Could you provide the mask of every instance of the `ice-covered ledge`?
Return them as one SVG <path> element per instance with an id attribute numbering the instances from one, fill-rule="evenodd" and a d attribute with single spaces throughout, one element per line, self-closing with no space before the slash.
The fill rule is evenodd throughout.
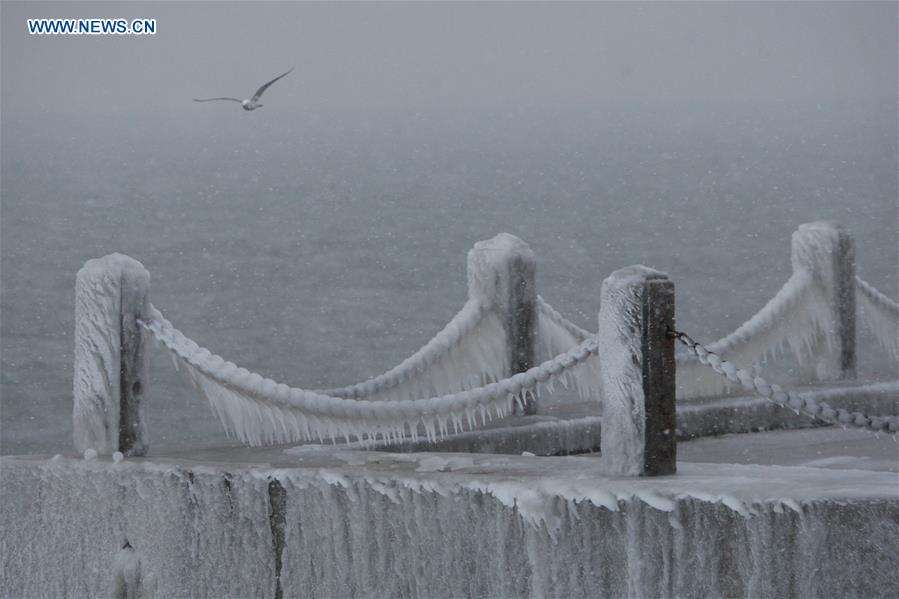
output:
<path id="1" fill-rule="evenodd" d="M 899 583 L 894 561 L 899 551 L 899 503 L 894 472 L 680 462 L 677 476 L 642 479 L 597 476 L 595 459 L 451 454 L 399 454 L 308 448 L 293 452 L 248 450 L 232 454 L 230 463 L 222 452 L 165 458 L 105 459 L 3 457 L 0 466 L 3 596 L 80 596 L 109 594 L 115 571 L 114 559 L 127 537 L 144 581 L 151 581 L 159 596 L 277 596 L 391 596 L 655 596 L 671 594 L 693 596 L 887 596 Z"/>

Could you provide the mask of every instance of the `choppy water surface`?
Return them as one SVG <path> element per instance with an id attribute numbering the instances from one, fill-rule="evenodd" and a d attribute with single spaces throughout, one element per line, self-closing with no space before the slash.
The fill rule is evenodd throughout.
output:
<path id="1" fill-rule="evenodd" d="M 578 110 L 281 113 L 268 109 L 247 115 L 230 109 L 179 113 L 58 116 L 4 114 L 2 148 L 2 265 L 2 401 L 0 453 L 65 451 L 71 447 L 71 396 L 74 274 L 85 260 L 118 250 L 141 260 L 152 274 L 152 302 L 190 337 L 242 366 L 301 387 L 326 387 L 356 382 L 391 367 L 419 347 L 465 302 L 465 253 L 474 242 L 505 230 L 528 241 L 538 256 L 538 292 L 583 327 L 594 328 L 601 280 L 615 268 L 639 262 L 667 271 L 677 283 L 677 323 L 698 338 L 711 341 L 734 329 L 775 293 L 790 274 L 790 234 L 800 223 L 824 218 L 842 221 L 856 234 L 859 274 L 890 295 L 897 296 L 897 163 L 895 106 L 874 104 L 843 106 L 711 106 L 594 108 Z M 156 445 L 221 439 L 218 425 L 159 352 L 154 352 L 149 393 L 151 438 Z M 862 331 L 861 374 L 870 378 L 896 377 L 896 370 Z"/>

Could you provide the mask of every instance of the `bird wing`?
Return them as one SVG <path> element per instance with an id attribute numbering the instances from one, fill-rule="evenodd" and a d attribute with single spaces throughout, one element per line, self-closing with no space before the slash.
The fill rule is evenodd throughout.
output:
<path id="1" fill-rule="evenodd" d="M 294 70 L 294 66 L 291 69 L 268 82 L 264 84 L 257 90 L 252 99 L 254 102 L 257 101 L 268 87 Z"/>
<path id="2" fill-rule="evenodd" d="M 222 100 L 231 101 L 242 103 L 243 101 L 239 99 L 235 98 L 227 97 L 217 97 L 219 98 L 199 99 L 194 99 L 195 102 L 205 102 Z"/>

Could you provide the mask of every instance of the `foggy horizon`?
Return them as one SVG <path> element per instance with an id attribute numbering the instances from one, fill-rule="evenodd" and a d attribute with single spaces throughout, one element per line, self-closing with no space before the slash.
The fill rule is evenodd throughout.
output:
<path id="1" fill-rule="evenodd" d="M 880 2 L 736 3 L 343 3 L 34 3 L 4 2 L 2 6 L 2 99 L 5 116 L 30 113 L 123 112 L 222 109 L 192 104 L 191 98 L 221 95 L 247 97 L 262 83 L 293 66 L 297 70 L 266 93 L 266 111 L 399 108 L 424 110 L 477 107 L 568 107 L 647 103 L 786 103 L 808 101 L 896 100 L 897 4 Z M 34 17 L 157 18 L 155 36 L 31 36 L 26 32 L 25 19 Z"/>

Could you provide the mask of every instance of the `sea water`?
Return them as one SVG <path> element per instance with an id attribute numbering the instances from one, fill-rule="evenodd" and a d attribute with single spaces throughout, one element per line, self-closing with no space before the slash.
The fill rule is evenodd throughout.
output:
<path id="1" fill-rule="evenodd" d="M 466 300 L 465 257 L 472 244 L 504 230 L 526 240 L 537 255 L 537 292 L 578 325 L 596 331 L 601 281 L 615 269 L 639 263 L 667 272 L 677 284 L 677 325 L 699 340 L 712 341 L 732 331 L 774 295 L 790 275 L 790 235 L 800 223 L 821 219 L 840 220 L 856 237 L 858 274 L 892 297 L 897 297 L 897 154 L 895 105 L 889 104 L 643 105 L 564 108 L 282 112 L 270 107 L 251 113 L 189 109 L 179 113 L 3 114 L 0 234 L 0 340 L 2 344 L 0 453 L 49 453 L 71 449 L 74 276 L 87 259 L 118 251 L 140 260 L 151 273 L 151 300 L 181 331 L 230 361 L 293 386 L 319 388 L 351 384 L 389 369 L 421 346 L 453 316 Z M 219 425 L 161 352 L 153 352 L 147 400 L 151 444 L 158 445 L 222 441 Z M 896 378 L 896 369 L 866 331 L 859 329 L 859 375 L 871 379 Z M 793 363 L 770 366 L 789 381 Z"/>

